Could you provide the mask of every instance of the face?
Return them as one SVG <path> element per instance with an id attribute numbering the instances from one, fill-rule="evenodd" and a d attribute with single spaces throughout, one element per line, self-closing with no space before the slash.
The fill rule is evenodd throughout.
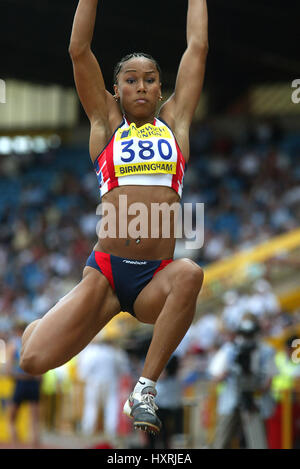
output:
<path id="1" fill-rule="evenodd" d="M 140 118 L 154 114 L 161 95 L 161 84 L 159 78 L 159 73 L 154 63 L 149 59 L 142 57 L 133 58 L 124 63 L 118 76 L 118 84 L 114 86 L 115 96 L 120 99 L 120 102 L 125 112 L 135 117 Z"/>

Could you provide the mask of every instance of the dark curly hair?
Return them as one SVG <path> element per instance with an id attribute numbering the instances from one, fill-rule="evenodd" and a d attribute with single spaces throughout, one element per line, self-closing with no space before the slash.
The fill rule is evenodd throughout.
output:
<path id="1" fill-rule="evenodd" d="M 156 67 L 159 74 L 160 82 L 162 78 L 162 72 L 160 67 L 158 63 L 151 55 L 141 52 L 133 52 L 135 53 L 128 54 L 121 59 L 116 65 L 114 69 L 114 73 L 113 78 L 114 84 L 117 84 L 118 78 L 118 76 L 121 70 L 124 63 L 133 58 L 139 57 L 143 57 L 148 59 L 152 61 Z"/>

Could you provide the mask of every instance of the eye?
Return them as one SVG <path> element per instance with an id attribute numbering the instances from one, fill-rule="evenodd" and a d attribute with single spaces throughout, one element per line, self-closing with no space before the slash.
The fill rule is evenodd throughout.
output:
<path id="1" fill-rule="evenodd" d="M 133 78 L 129 78 L 125 81 L 130 84 L 131 84 L 135 82 L 135 79 Z"/>
<path id="2" fill-rule="evenodd" d="M 146 82 L 150 83 L 154 83 L 155 82 L 155 78 L 150 78 L 146 80 L 148 81 Z"/>

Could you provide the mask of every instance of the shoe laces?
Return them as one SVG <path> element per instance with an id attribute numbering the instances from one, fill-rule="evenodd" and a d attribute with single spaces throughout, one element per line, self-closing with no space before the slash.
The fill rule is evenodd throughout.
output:
<path id="1" fill-rule="evenodd" d="M 141 397 L 141 401 L 148 406 L 154 411 L 158 410 L 158 406 L 155 403 L 154 398 L 155 396 L 149 393 L 145 394 L 142 394 Z"/>

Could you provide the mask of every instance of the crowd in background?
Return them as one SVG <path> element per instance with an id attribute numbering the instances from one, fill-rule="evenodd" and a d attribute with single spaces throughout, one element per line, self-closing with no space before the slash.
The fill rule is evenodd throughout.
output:
<path id="1" fill-rule="evenodd" d="M 16 320 L 28 322 L 41 317 L 80 280 L 86 260 L 96 241 L 96 227 L 99 220 L 96 209 L 100 201 L 96 177 L 86 148 L 63 147 L 46 152 L 2 155 L 0 159 L 0 338 L 9 340 Z M 191 157 L 185 177 L 183 202 L 205 202 L 205 240 L 203 248 L 187 252 L 182 241 L 178 241 L 174 257 L 189 256 L 202 266 L 300 226 L 300 162 L 299 158 L 300 134 L 284 131 L 277 125 L 267 122 L 249 124 L 237 137 L 221 134 L 208 121 L 194 126 L 191 136 Z M 174 354 L 177 358 L 176 375 L 182 391 L 200 378 L 207 378 L 208 363 L 216 350 L 233 337 L 244 313 L 251 313 L 259 319 L 262 337 L 279 336 L 287 327 L 298 326 L 300 312 L 290 316 L 282 311 L 269 283 L 263 278 L 253 283 L 251 290 L 246 295 L 232 290 L 224 294 L 222 314 L 218 317 L 208 313 L 194 323 Z M 82 428 L 93 428 L 95 423 L 88 410 Z M 178 403 L 178 389 L 173 401 Z M 106 425 L 116 426 L 116 419 Z"/>
<path id="2" fill-rule="evenodd" d="M 12 318 L 17 317 L 30 321 L 41 316 L 80 279 L 85 262 L 96 241 L 96 227 L 100 218 L 95 211 L 100 201 L 96 177 L 86 148 L 61 148 L 43 153 L 14 154 L 2 155 L 0 161 L 0 329 L 3 333 L 10 329 Z M 182 240 L 177 240 L 175 257 L 187 255 L 203 266 L 230 254 L 297 227 L 300 220 L 300 166 L 299 157 L 300 135 L 294 132 L 285 132 L 274 124 L 262 122 L 249 125 L 235 137 L 217 133 L 212 124 L 204 122 L 195 126 L 191 134 L 191 156 L 185 176 L 183 202 L 203 202 L 205 206 L 205 241 L 202 249 L 186 251 Z"/>
<path id="3" fill-rule="evenodd" d="M 185 178 L 184 202 L 193 202 L 200 201 L 205 203 L 205 242 L 203 248 L 194 254 L 194 259 L 204 265 L 292 229 L 299 225 L 300 215 L 300 168 L 299 157 L 300 135 L 296 133 L 285 133 L 278 124 L 263 121 L 246 126 L 236 137 L 222 136 L 216 137 L 212 127 L 209 123 L 197 127 L 192 135 L 191 142 L 191 162 Z"/>

